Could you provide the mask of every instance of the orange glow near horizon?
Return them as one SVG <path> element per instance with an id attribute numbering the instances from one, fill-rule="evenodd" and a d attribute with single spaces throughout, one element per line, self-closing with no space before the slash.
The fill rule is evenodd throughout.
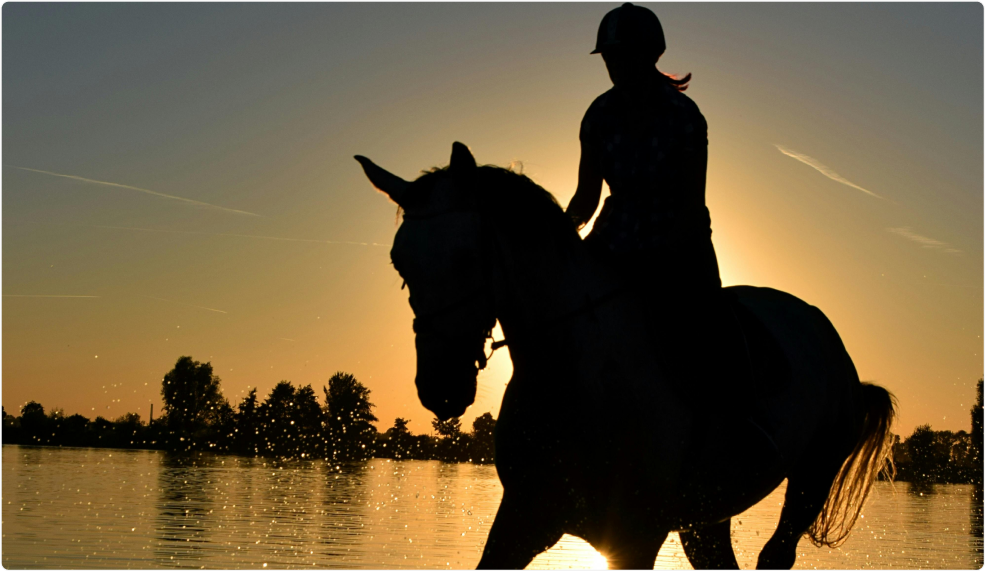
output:
<path id="1" fill-rule="evenodd" d="M 447 162 L 452 141 L 467 143 L 480 164 L 523 163 L 523 171 L 566 204 L 574 193 L 579 156 L 578 126 L 592 99 L 612 87 L 600 58 L 588 55 L 603 8 L 589 4 L 525 5 L 518 21 L 515 8 L 498 5 L 295 5 L 243 8 L 194 5 L 37 6 L 5 5 L 4 162 L 32 169 L 3 168 L 3 406 L 14 414 L 29 400 L 92 417 L 161 411 L 160 380 L 182 354 L 211 363 L 234 407 L 252 386 L 264 397 L 282 379 L 320 389 L 335 371 L 351 372 L 371 390 L 381 431 L 403 416 L 416 434 L 430 432 L 432 416 L 416 399 L 412 313 L 388 257 L 395 229 L 393 205 L 372 189 L 352 155 L 363 154 L 405 179 Z M 975 383 L 983 374 L 982 55 L 979 5 L 742 5 L 673 4 L 654 6 L 669 37 L 660 70 L 694 76 L 686 93 L 699 105 L 709 124 L 708 202 L 723 283 L 780 288 L 820 308 L 837 328 L 862 378 L 893 390 L 900 402 L 900 434 L 928 422 L 937 430 L 969 430 Z M 462 419 L 465 427 L 486 410 L 496 414 L 512 368 L 504 348 L 480 375 L 477 400 Z M 911 71 L 934 65 L 949 81 L 931 85 Z M 926 41 L 884 23 L 890 15 L 928 33 Z M 204 27 L 200 14 L 223 14 Z M 39 17 L 43 8 L 68 20 Z M 101 18 L 103 8 L 119 20 Z"/>

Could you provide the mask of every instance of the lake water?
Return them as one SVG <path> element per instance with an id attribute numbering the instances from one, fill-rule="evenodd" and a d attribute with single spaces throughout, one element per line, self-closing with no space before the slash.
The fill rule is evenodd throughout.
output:
<path id="1" fill-rule="evenodd" d="M 321 461 L 277 463 L 262 459 L 206 455 L 179 457 L 165 452 L 4 446 L 2 456 L 2 563 L 5 568 L 407 568 L 474 568 L 503 492 L 493 466 L 417 461 L 374 460 L 335 468 Z M 970 485 L 940 485 L 921 490 L 904 483 L 878 483 L 848 543 L 838 549 L 815 548 L 802 539 L 795 568 L 982 568 L 982 509 Z M 783 494 L 782 486 L 762 502 L 733 520 L 733 543 L 742 568 L 753 568 L 759 550 L 776 526 Z M 604 568 L 605 560 L 585 542 L 567 535 L 530 565 L 538 569 Z M 658 556 L 656 569 L 689 568 L 676 534 L 672 534 Z"/>

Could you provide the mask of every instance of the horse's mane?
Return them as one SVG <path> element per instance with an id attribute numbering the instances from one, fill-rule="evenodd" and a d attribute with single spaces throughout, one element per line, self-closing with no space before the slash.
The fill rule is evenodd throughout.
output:
<path id="1" fill-rule="evenodd" d="M 495 224 L 514 230 L 528 240 L 539 242 L 555 241 L 562 244 L 580 242 L 580 238 L 574 225 L 552 194 L 537 184 L 527 176 L 509 169 L 493 165 L 478 166 L 463 185 L 462 192 L 474 192 L 479 213 Z M 423 173 L 410 187 L 405 200 L 406 205 L 425 204 L 435 183 L 442 178 L 453 176 L 448 167 L 437 167 Z"/>

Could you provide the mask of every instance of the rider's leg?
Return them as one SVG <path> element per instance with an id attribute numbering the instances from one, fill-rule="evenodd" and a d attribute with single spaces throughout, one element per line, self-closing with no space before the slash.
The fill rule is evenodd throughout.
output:
<path id="1" fill-rule="evenodd" d="M 690 562 L 695 569 L 739 569 L 731 543 L 730 528 L 730 519 L 725 521 L 703 527 L 681 531 L 680 536 L 683 548 Z"/>
<path id="2" fill-rule="evenodd" d="M 615 258 L 629 282 L 639 288 L 663 370 L 673 379 L 678 390 L 687 398 L 698 398 L 718 415 L 746 416 L 752 400 L 748 356 L 740 327 L 721 286 L 716 255 L 710 237 L 691 243 L 644 251 Z"/>
<path id="3" fill-rule="evenodd" d="M 481 560 L 478 565 L 478 569 L 523 569 L 540 553 L 554 545 L 562 537 L 562 531 L 558 522 L 550 520 L 552 515 L 556 515 L 558 511 L 539 504 L 536 500 L 505 492 L 486 542 Z"/>

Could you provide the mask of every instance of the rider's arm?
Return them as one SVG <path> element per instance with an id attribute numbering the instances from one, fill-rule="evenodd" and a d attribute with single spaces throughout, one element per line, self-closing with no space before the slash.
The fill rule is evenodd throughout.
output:
<path id="1" fill-rule="evenodd" d="M 708 153 L 707 123 L 702 115 L 698 112 L 696 117 L 692 120 L 692 131 L 686 138 L 683 155 L 682 182 L 683 190 L 699 202 L 696 206 L 705 206 L 705 193 Z"/>
<path id="2" fill-rule="evenodd" d="M 581 157 L 579 167 L 577 190 L 569 203 L 566 211 L 572 219 L 576 226 L 580 229 L 591 219 L 599 205 L 602 187 L 603 177 L 597 147 L 591 143 L 589 138 L 585 136 L 585 129 L 583 124 L 581 143 Z"/>

